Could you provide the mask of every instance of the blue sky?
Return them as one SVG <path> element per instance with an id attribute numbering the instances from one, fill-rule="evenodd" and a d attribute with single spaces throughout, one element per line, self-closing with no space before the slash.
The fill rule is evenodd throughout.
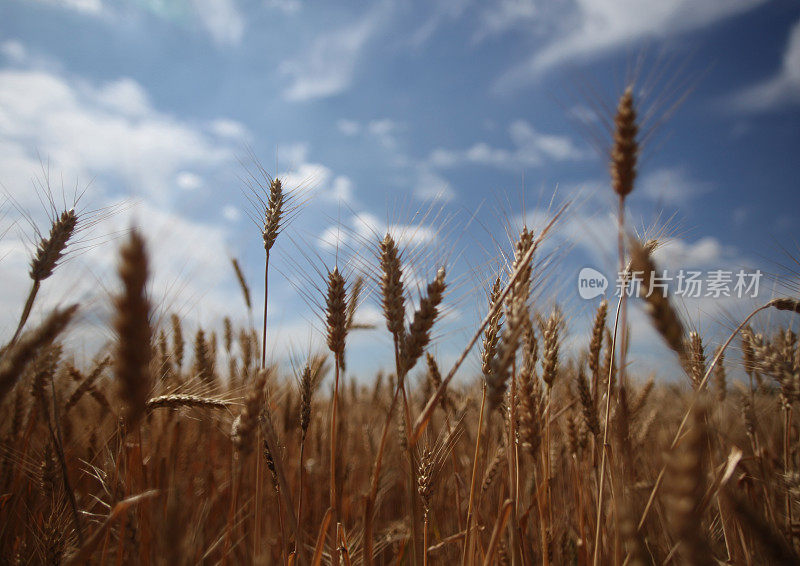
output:
<path id="1" fill-rule="evenodd" d="M 538 292 L 543 309 L 557 297 L 570 315 L 570 345 L 583 344 L 594 302 L 578 300 L 574 284 L 580 267 L 593 266 L 614 278 L 614 204 L 607 178 L 607 120 L 621 90 L 633 78 L 643 110 L 654 110 L 653 131 L 644 147 L 638 185 L 629 202 L 630 227 L 640 228 L 669 222 L 671 239 L 657 254 L 661 264 L 669 268 L 756 269 L 781 274 L 791 288 L 797 275 L 783 273 L 780 264 L 792 263 L 781 247 L 797 252 L 798 197 L 796 156 L 800 145 L 800 7 L 794 1 L 722 0 L 427 1 L 309 2 L 298 0 L 1 0 L 0 5 L 0 182 L 6 194 L 47 229 L 32 179 L 41 178 L 43 162 L 59 192 L 92 183 L 80 204 L 89 209 L 108 206 L 117 211 L 84 236 L 87 252 L 74 256 L 45 292 L 42 309 L 76 296 L 86 303 L 84 348 L 108 338 L 106 290 L 113 285 L 114 235 L 134 221 L 150 233 L 154 257 L 153 295 L 160 310 L 181 312 L 189 325 L 218 323 L 224 313 L 246 320 L 227 257 L 240 256 L 254 290 L 260 283 L 262 253 L 242 190 L 253 152 L 268 171 L 303 189 L 304 203 L 277 245 L 270 300 L 272 355 L 308 350 L 319 323 L 297 290 L 312 294 L 319 281 L 305 258 L 333 265 L 338 237 L 340 260 L 389 228 L 429 254 L 409 271 L 409 285 L 420 285 L 434 273 L 437 261 L 448 261 L 454 284 L 435 349 L 445 361 L 458 353 L 483 306 L 479 290 L 491 273 L 498 243 L 507 252 L 506 226 L 541 226 L 552 206 L 573 202 L 543 253 L 553 261 Z M 0 332 L 10 333 L 24 297 L 31 229 L 7 201 L 2 221 L 10 227 L 0 242 L 4 288 Z M 746 301 L 690 300 L 680 304 L 688 322 L 714 342 L 751 305 Z M 351 369 L 365 375 L 380 364 L 389 344 L 383 328 L 353 336 Z M 655 367 L 669 373 L 640 311 L 631 314 L 642 371 Z M 363 304 L 363 319 L 378 320 L 375 298 Z M 431 225 L 412 230 L 421 213 Z M 761 297 L 777 292 L 771 279 Z"/>

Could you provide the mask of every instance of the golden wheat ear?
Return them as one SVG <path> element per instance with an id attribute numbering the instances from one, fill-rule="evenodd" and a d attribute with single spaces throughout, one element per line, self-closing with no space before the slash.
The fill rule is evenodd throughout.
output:
<path id="1" fill-rule="evenodd" d="M 437 272 L 436 277 L 428 284 L 426 296 L 421 297 L 419 307 L 415 312 L 401 345 L 400 354 L 400 363 L 403 373 L 407 373 L 415 365 L 430 341 L 430 334 L 435 321 L 439 313 L 439 309 L 446 287 L 445 277 L 446 271 L 442 266 Z"/>
<path id="2" fill-rule="evenodd" d="M 632 273 L 641 275 L 640 295 L 644 298 L 648 314 L 653 325 L 670 348 L 678 354 L 681 361 L 687 360 L 686 343 L 684 328 L 677 313 L 668 298 L 656 289 L 651 292 L 653 279 L 656 275 L 656 266 L 651 257 L 651 253 L 646 246 L 634 239 L 631 242 L 631 254 L 630 269 Z"/>
<path id="3" fill-rule="evenodd" d="M 64 253 L 68 242 L 75 230 L 78 221 L 78 217 L 74 208 L 62 213 L 53 223 L 48 238 L 42 238 L 37 246 L 36 252 L 31 262 L 30 277 L 35 281 L 41 281 L 50 277 Z"/>
<path id="4" fill-rule="evenodd" d="M 344 278 L 336 266 L 333 271 L 329 272 L 325 302 L 326 310 L 326 338 L 328 347 L 334 355 L 337 362 L 342 367 L 347 329 L 347 309 L 346 286 Z"/>
<path id="5" fill-rule="evenodd" d="M 29 275 L 32 280 L 31 288 L 25 304 L 16 330 L 10 344 L 14 344 L 18 339 L 28 319 L 42 282 L 51 276 L 59 262 L 63 257 L 68 243 L 76 229 L 79 217 L 73 208 L 64 212 L 52 222 L 49 236 L 41 238 L 37 245 L 36 251 L 31 261 Z"/>
<path id="6" fill-rule="evenodd" d="M 402 268 L 400 260 L 400 253 L 396 244 L 391 235 L 387 233 L 379 245 L 379 256 L 381 272 L 380 285 L 382 301 L 382 305 L 387 327 L 396 342 L 401 343 L 404 334 L 405 300 L 402 279 Z"/>
<path id="7" fill-rule="evenodd" d="M 638 131 L 637 118 L 632 87 L 628 86 L 620 98 L 614 120 L 613 146 L 611 152 L 611 163 L 610 167 L 613 189 L 622 199 L 631 193 L 634 187 L 639 149 L 637 138 Z"/>

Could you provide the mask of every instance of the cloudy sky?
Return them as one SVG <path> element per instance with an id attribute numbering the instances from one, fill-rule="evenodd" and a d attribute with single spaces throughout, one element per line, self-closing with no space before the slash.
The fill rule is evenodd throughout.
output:
<path id="1" fill-rule="evenodd" d="M 548 266 L 536 290 L 543 310 L 558 297 L 570 317 L 571 344 L 583 343 L 594 301 L 577 297 L 577 271 L 589 265 L 615 279 L 614 203 L 607 176 L 608 122 L 619 94 L 631 80 L 646 124 L 639 183 L 628 204 L 630 228 L 650 233 L 666 227 L 668 242 L 656 256 L 668 269 L 761 270 L 772 276 L 763 278 L 760 299 L 796 286 L 800 135 L 800 6 L 792 0 L 568 0 L 316 2 L 301 0 L 1 0 L 0 5 L 0 190 L 0 337 L 12 333 L 29 284 L 26 273 L 35 227 L 49 229 L 38 187 L 48 180 L 60 208 L 82 193 L 78 208 L 97 224 L 84 233 L 64 267 L 44 288 L 41 309 L 75 298 L 84 304 L 82 347 L 87 355 L 110 334 L 106 322 L 118 236 L 133 222 L 146 229 L 153 257 L 153 296 L 159 314 L 178 312 L 190 327 L 218 324 L 225 313 L 244 323 L 247 318 L 228 259 L 240 257 L 252 288 L 261 286 L 263 251 L 247 197 L 247 176 L 256 170 L 254 158 L 298 193 L 296 213 L 276 246 L 270 292 L 271 355 L 308 351 L 321 325 L 312 308 L 322 281 L 317 271 L 338 261 L 354 273 L 367 267 L 377 235 L 391 229 L 409 248 L 408 284 L 415 290 L 446 261 L 453 285 L 435 348 L 445 362 L 459 352 L 484 307 L 481 293 L 512 233 L 525 221 L 536 230 L 563 203 L 571 204 L 540 256 Z M 705 298 L 679 302 L 687 320 L 713 342 L 756 301 Z M 353 335 L 350 368 L 364 376 L 391 357 L 383 327 Z M 639 310 L 631 312 L 643 372 L 667 353 L 655 344 Z M 377 300 L 372 296 L 362 304 L 362 321 L 377 321 Z"/>

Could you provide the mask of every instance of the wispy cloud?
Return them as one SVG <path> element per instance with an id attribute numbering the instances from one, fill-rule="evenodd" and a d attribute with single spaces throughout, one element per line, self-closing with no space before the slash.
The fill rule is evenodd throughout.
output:
<path id="1" fill-rule="evenodd" d="M 104 8 L 102 0 L 38 0 L 42 3 L 74 10 L 89 14 L 99 14 Z"/>
<path id="2" fill-rule="evenodd" d="M 338 130 L 344 135 L 350 137 L 361 135 L 368 136 L 375 140 L 385 148 L 391 150 L 397 149 L 398 143 L 397 136 L 404 128 L 403 124 L 391 118 L 383 117 L 362 122 L 350 119 L 339 119 L 336 124 Z"/>
<path id="3" fill-rule="evenodd" d="M 234 45 L 240 43 L 245 29 L 245 20 L 235 0 L 192 0 L 196 14 L 203 26 L 211 36 L 216 43 L 224 45 Z"/>
<path id="4" fill-rule="evenodd" d="M 402 126 L 392 119 L 384 118 L 385 119 L 373 120 L 367 124 L 367 131 L 379 141 L 379 143 L 388 149 L 394 149 L 397 145 L 396 135 Z"/>
<path id="5" fill-rule="evenodd" d="M 27 57 L 27 51 L 23 44 L 17 40 L 9 39 L 0 43 L 0 54 L 9 62 L 15 64 L 19 64 L 25 61 Z"/>
<path id="6" fill-rule="evenodd" d="M 637 189 L 637 194 L 641 194 L 654 201 L 665 205 L 674 206 L 684 205 L 705 195 L 713 188 L 711 184 L 702 182 L 692 178 L 684 168 L 678 167 L 662 168 L 649 173 L 642 178 Z"/>
<path id="7" fill-rule="evenodd" d="M 456 20 L 461 17 L 472 3 L 472 0 L 437 0 L 425 3 L 431 9 L 419 25 L 415 26 L 409 37 L 408 41 L 411 46 L 418 48 L 424 45 L 432 37 L 433 37 L 442 25 L 448 22 Z"/>
<path id="8" fill-rule="evenodd" d="M 130 11 L 146 12 L 155 17 L 202 29 L 206 33 L 219 45 L 236 45 L 241 42 L 245 29 L 245 19 L 236 0 L 184 0 L 171 7 L 172 2 L 163 3 L 159 2 L 105 2 L 101 0 L 37 0 L 41 3 L 57 8 L 71 10 L 80 14 L 105 19 L 112 22 L 117 22 L 130 16 Z M 291 5 L 292 0 L 284 0 L 281 4 Z"/>
<path id="9" fill-rule="evenodd" d="M 588 151 L 578 147 L 568 136 L 542 133 L 533 128 L 526 120 L 516 120 L 507 128 L 514 148 L 502 148 L 494 147 L 484 142 L 478 142 L 466 149 L 458 150 L 439 148 L 432 151 L 428 160 L 430 165 L 437 168 L 452 168 L 466 163 L 508 169 L 523 167 L 538 167 L 548 161 L 571 161 L 583 159 L 589 155 Z"/>
<path id="10" fill-rule="evenodd" d="M 357 121 L 349 119 L 341 119 L 337 121 L 337 128 L 343 135 L 348 136 L 354 136 L 360 133 L 362 128 L 360 123 Z"/>
<path id="11" fill-rule="evenodd" d="M 329 226 L 322 231 L 318 239 L 320 247 L 328 250 L 347 245 L 356 248 L 366 242 L 372 242 L 380 238 L 387 233 L 391 234 L 400 247 L 407 247 L 414 248 L 432 243 L 436 240 L 437 234 L 436 230 L 430 226 L 417 224 L 389 223 L 383 221 L 376 215 L 366 211 L 361 211 L 354 214 L 338 225 Z"/>
<path id="12" fill-rule="evenodd" d="M 456 197 L 456 193 L 451 184 L 442 176 L 436 173 L 426 166 L 419 167 L 413 194 L 419 200 L 426 201 L 452 202 Z"/>
<path id="13" fill-rule="evenodd" d="M 287 14 L 293 14 L 299 12 L 303 6 L 302 2 L 299 0 L 265 0 L 265 5 L 269 8 L 277 10 Z"/>
<path id="14" fill-rule="evenodd" d="M 351 179 L 344 175 L 337 175 L 327 166 L 320 163 L 304 162 L 293 166 L 291 170 L 284 172 L 279 175 L 284 185 L 290 189 L 313 192 L 315 198 L 320 198 L 326 201 L 336 203 L 340 202 L 351 203 L 354 198 L 354 185 Z"/>
<path id="15" fill-rule="evenodd" d="M 542 5 L 535 0 L 501 0 L 484 9 L 478 29 L 475 35 L 475 40 L 480 41 L 492 36 L 505 32 L 511 29 L 530 25 L 535 20 L 542 17 Z"/>
<path id="16" fill-rule="evenodd" d="M 680 238 L 668 240 L 665 245 L 657 249 L 653 257 L 661 267 L 673 270 L 691 268 L 699 268 L 718 269 L 727 267 L 732 268 L 736 266 L 734 258 L 738 256 L 732 248 L 726 247 L 715 237 L 704 237 L 696 241 L 692 242 Z"/>
<path id="17" fill-rule="evenodd" d="M 547 33 L 552 39 L 544 41 L 527 60 L 505 72 L 494 86 L 496 90 L 502 92 L 517 89 L 528 84 L 543 72 L 565 62 L 587 60 L 609 52 L 647 39 L 672 37 L 687 32 L 708 26 L 726 18 L 745 12 L 765 2 L 767 0 L 705 0 L 700 2 L 691 0 L 575 0 L 570 8 L 547 12 L 538 17 L 529 17 L 530 24 Z M 506 29 L 512 25 L 512 21 L 499 15 L 508 11 L 507 4 L 500 4 L 506 8 L 498 7 L 498 21 L 507 23 L 500 27 Z"/>
<path id="18" fill-rule="evenodd" d="M 774 109 L 787 104 L 795 104 L 800 103 L 800 20 L 791 29 L 783 57 L 781 66 L 775 75 L 736 94 L 733 99 L 731 104 L 737 111 L 765 111 Z"/>
<path id="19" fill-rule="evenodd" d="M 333 96 L 348 90 L 353 80 L 357 65 L 367 44 L 375 35 L 384 21 L 388 4 L 383 3 L 377 5 L 359 19 L 347 26 L 320 34 L 300 57 L 284 62 L 281 66 L 281 71 L 290 78 L 290 84 L 284 93 L 285 98 L 290 101 L 306 101 Z"/>
<path id="20" fill-rule="evenodd" d="M 250 138 L 250 135 L 245 126 L 239 122 L 231 119 L 220 118 L 211 121 L 209 125 L 209 130 L 215 135 L 219 137 L 241 142 Z"/>

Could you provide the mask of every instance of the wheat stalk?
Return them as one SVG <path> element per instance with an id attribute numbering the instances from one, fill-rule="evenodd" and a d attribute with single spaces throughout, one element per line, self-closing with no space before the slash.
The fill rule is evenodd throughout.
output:
<path id="1" fill-rule="evenodd" d="M 15 332 L 9 344 L 13 345 L 18 339 L 28 319 L 42 282 L 51 276 L 58 263 L 62 258 L 68 243 L 76 229 L 78 218 L 74 208 L 64 212 L 52 222 L 49 236 L 41 238 L 37 246 L 34 256 L 31 261 L 29 275 L 32 280 L 32 285 Z"/>

